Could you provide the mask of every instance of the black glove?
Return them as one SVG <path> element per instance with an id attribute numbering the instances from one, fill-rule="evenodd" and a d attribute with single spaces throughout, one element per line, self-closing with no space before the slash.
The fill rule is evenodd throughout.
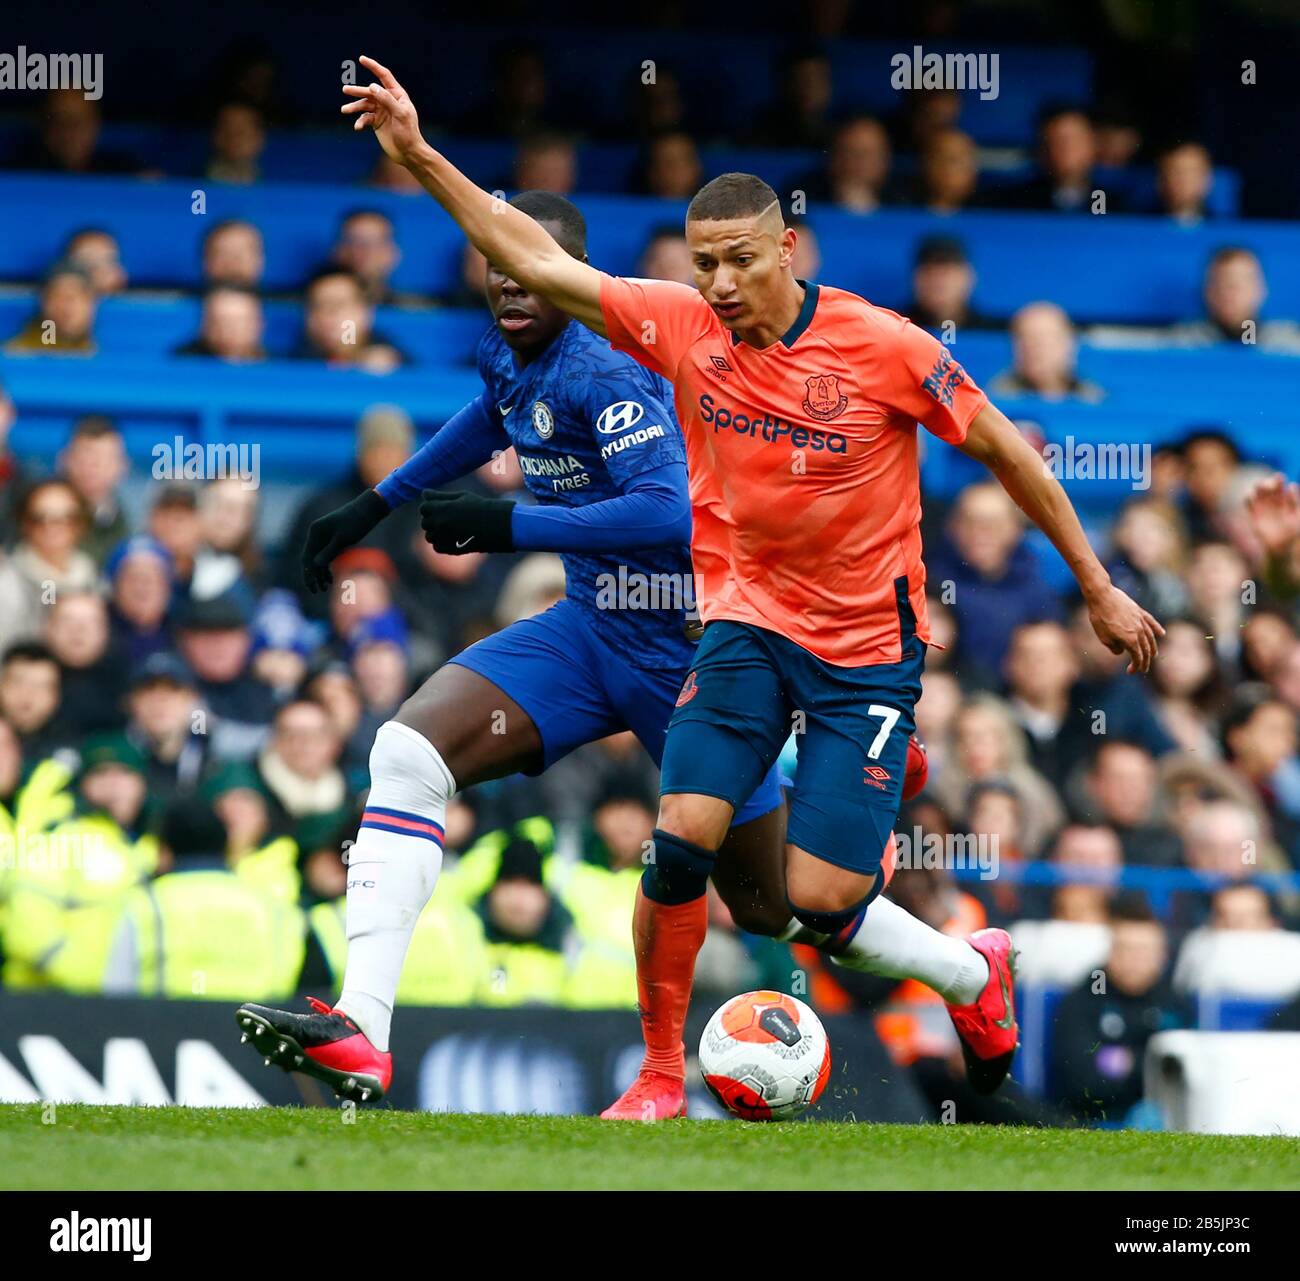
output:
<path id="1" fill-rule="evenodd" d="M 470 493 L 425 490 L 420 509 L 422 526 L 427 541 L 439 552 L 456 555 L 474 552 L 509 552 L 514 550 L 512 531 L 512 514 L 515 503 L 509 500 L 484 498 Z"/>
<path id="2" fill-rule="evenodd" d="M 334 579 L 330 567 L 336 557 L 365 538 L 392 510 L 378 492 L 369 488 L 355 499 L 336 510 L 314 521 L 309 528 L 302 556 L 304 582 L 309 592 L 318 593 L 327 589 Z"/>

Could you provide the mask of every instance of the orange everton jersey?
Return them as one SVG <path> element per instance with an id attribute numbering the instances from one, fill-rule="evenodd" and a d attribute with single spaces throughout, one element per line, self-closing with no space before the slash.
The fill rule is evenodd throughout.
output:
<path id="1" fill-rule="evenodd" d="M 957 445 L 987 398 L 938 340 L 897 314 L 840 289 L 809 284 L 801 314 L 782 340 L 761 351 L 737 341 L 696 290 L 682 284 L 603 276 L 600 300 L 611 344 L 671 380 L 686 442 L 693 514 L 692 556 L 703 619 L 742 621 L 780 633 L 825 661 L 848 667 L 901 661 L 900 601 L 904 591 L 914 610 L 919 637 L 929 642 L 921 551 L 917 423 Z"/>

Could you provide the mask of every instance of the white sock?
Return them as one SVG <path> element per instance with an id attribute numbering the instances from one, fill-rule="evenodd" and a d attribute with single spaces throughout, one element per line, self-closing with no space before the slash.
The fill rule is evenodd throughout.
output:
<path id="1" fill-rule="evenodd" d="M 334 1007 L 352 1019 L 379 1051 L 388 1050 L 393 1005 L 403 963 L 417 921 L 432 894 L 441 868 L 446 807 L 457 786 L 440 754 L 425 737 L 407 726 L 391 721 L 379 727 L 369 760 L 371 787 L 356 841 L 349 851 L 346 923 L 348 950 L 343 992 Z"/>
<path id="2" fill-rule="evenodd" d="M 855 970 L 898 979 L 913 978 L 925 983 L 951 1004 L 966 1005 L 977 999 L 990 977 L 987 960 L 967 942 L 933 929 L 891 900 L 878 896 L 868 908 L 859 928 L 843 951 L 830 957 L 833 963 Z M 830 936 L 818 935 L 794 919 L 778 937 L 782 941 L 807 943 L 822 948 Z"/>

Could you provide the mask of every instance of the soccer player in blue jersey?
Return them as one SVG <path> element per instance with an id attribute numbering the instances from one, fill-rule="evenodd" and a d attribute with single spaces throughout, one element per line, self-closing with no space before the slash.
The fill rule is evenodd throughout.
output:
<path id="1" fill-rule="evenodd" d="M 395 991 L 414 925 L 432 893 L 441 867 L 445 808 L 456 790 L 519 771 L 537 773 L 580 745 L 630 728 L 658 764 L 667 726 L 696 646 L 689 632 L 691 522 L 683 441 L 673 413 L 671 385 L 490 266 L 485 287 L 495 323 L 478 348 L 484 392 L 445 424 L 420 451 L 376 487 L 311 525 L 303 560 L 307 585 L 318 592 L 330 586 L 332 560 L 365 537 L 395 506 L 420 498 L 424 534 L 437 550 L 453 554 L 543 549 L 563 554 L 567 597 L 545 612 L 480 641 L 449 661 L 378 731 L 370 759 L 371 791 L 348 863 L 347 913 L 348 959 L 342 994 L 333 1008 L 313 999 L 311 1015 L 246 1004 L 237 1013 L 238 1024 L 272 1063 L 318 1077 L 344 1096 L 363 1101 L 382 1098 L 392 1078 L 389 1032 Z M 758 903 L 760 879 L 782 907 L 784 807 L 775 766 L 737 814 L 714 879 L 738 914 Z M 435 489 L 476 469 L 513 444 L 535 506 Z M 586 259 L 584 219 L 572 202 L 547 192 L 525 192 L 509 203 L 538 221 L 574 258 Z M 645 587 L 640 599 L 618 600 L 619 584 Z"/>

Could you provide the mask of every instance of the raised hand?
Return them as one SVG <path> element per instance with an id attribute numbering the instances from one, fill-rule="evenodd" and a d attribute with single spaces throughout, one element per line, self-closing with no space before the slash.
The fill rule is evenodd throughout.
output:
<path id="1" fill-rule="evenodd" d="M 1280 557 L 1300 536 L 1300 486 L 1287 482 L 1284 476 L 1278 473 L 1258 483 L 1247 497 L 1245 504 L 1252 528 L 1267 553 Z"/>
<path id="2" fill-rule="evenodd" d="M 342 114 L 355 116 L 354 129 L 358 131 L 368 128 L 373 131 L 386 154 L 397 163 L 405 165 L 426 145 L 420 131 L 417 112 L 408 95 L 389 69 L 368 56 L 362 56 L 359 62 L 377 78 L 368 85 L 343 85 L 343 93 L 352 99 L 341 107 Z"/>

